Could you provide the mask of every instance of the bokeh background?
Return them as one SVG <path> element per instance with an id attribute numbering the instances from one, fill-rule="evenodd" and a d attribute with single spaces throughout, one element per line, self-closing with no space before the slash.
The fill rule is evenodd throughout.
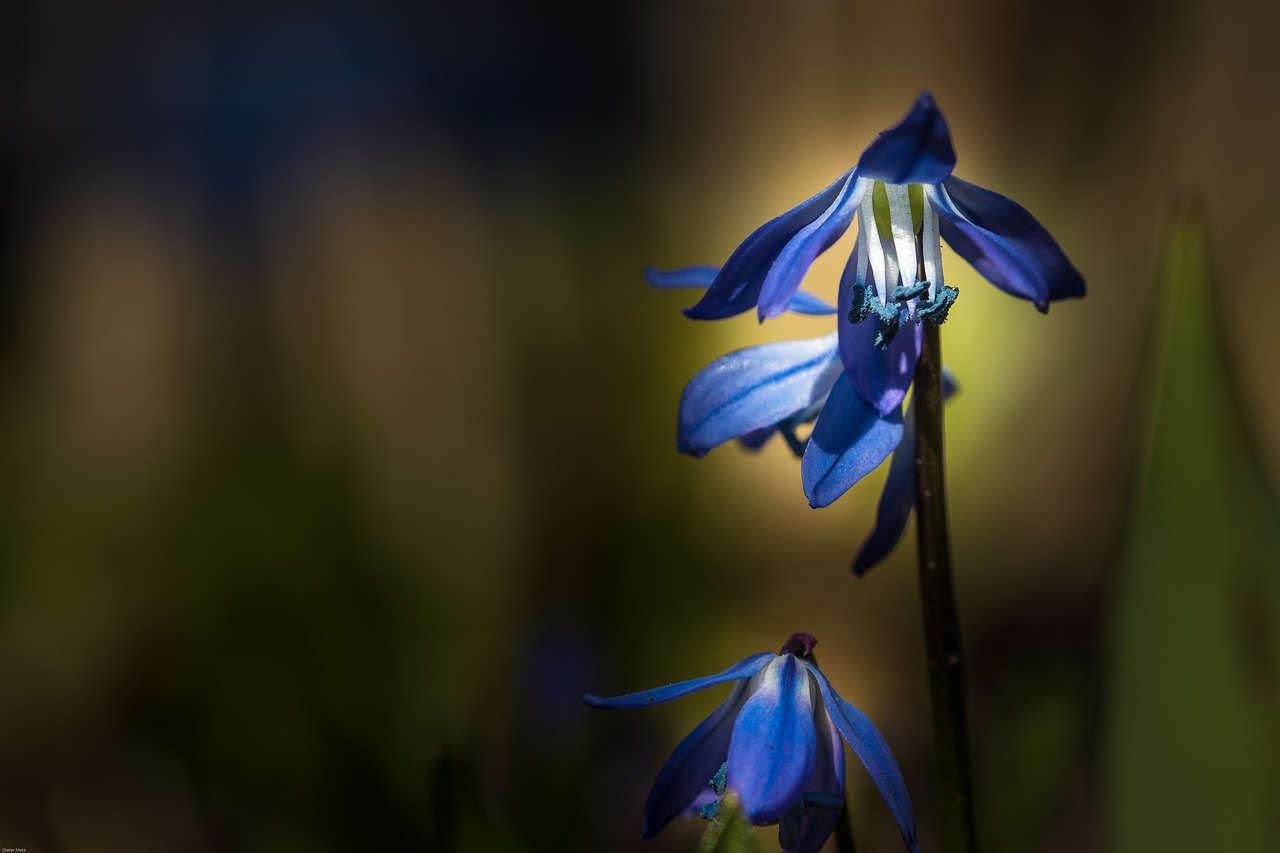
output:
<path id="1" fill-rule="evenodd" d="M 880 473 L 823 512 L 806 508 L 795 461 L 780 444 L 754 455 L 729 447 L 696 461 L 674 453 L 675 406 L 682 383 L 714 356 L 754 342 L 826 333 L 826 320 L 687 322 L 689 294 L 649 291 L 641 268 L 721 262 L 751 229 L 829 183 L 927 87 L 950 119 L 962 177 L 1017 198 L 1052 230 L 1091 285 L 1087 300 L 1056 305 L 1047 317 L 1000 294 L 949 255 L 948 280 L 962 290 L 943 343 L 964 390 L 949 407 L 948 452 L 958 590 L 968 659 L 980 830 L 988 851 L 1153 850 L 1151 829 L 1216 809 L 1215 797 L 1275 804 L 1277 744 L 1226 723 L 1244 748 L 1214 747 L 1212 697 L 1235 690 L 1254 723 L 1276 719 L 1275 621 L 1231 597 L 1205 631 L 1242 625 L 1243 646 L 1260 651 L 1241 679 L 1202 685 L 1194 661 L 1172 660 L 1170 708 L 1192 708 L 1147 762 L 1124 754 L 1133 727 L 1162 718 L 1160 692 L 1123 690 L 1161 649 L 1161 613 L 1199 649 L 1196 595 L 1178 613 L 1127 608 L 1152 410 L 1164 230 L 1174 198 L 1199 193 L 1218 286 L 1203 315 L 1226 318 L 1225 356 L 1209 377 L 1240 388 L 1250 471 L 1275 479 L 1280 440 L 1277 166 L 1280 7 L 1257 0 L 864 3 L 827 0 L 404 3 L 9 0 L 0 18 L 0 845 L 38 851 L 688 851 L 700 832 L 694 821 L 639 842 L 640 806 L 664 755 L 721 697 L 705 694 L 648 712 L 600 714 L 580 704 L 583 692 L 621 693 L 711 672 L 808 629 L 836 686 L 881 725 L 910 783 L 926 850 L 937 850 L 927 695 L 911 541 L 862 581 L 847 566 L 871 524 Z M 850 791 L 864 849 L 901 850 L 890 817 L 856 767 Z M 1168 577 L 1218 577 L 1230 567 L 1211 546 L 1206 557 L 1167 555 Z M 816 265 L 807 287 L 831 298 L 847 242 Z M 1231 823 L 1232 850 L 1262 850 L 1278 828 Z M 1169 798 L 1160 781 L 1187 769 L 1204 782 Z M 1272 769 L 1270 788 L 1258 788 L 1238 754 Z M 1173 478 L 1161 494 L 1196 494 L 1201 481 Z M 1192 757 L 1205 743 L 1216 772 L 1199 774 Z M 1235 439 L 1184 446 L 1208 454 Z"/>

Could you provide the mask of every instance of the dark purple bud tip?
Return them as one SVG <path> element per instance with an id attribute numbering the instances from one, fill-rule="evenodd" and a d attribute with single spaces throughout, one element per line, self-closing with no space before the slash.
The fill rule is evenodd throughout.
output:
<path id="1" fill-rule="evenodd" d="M 791 654 L 802 659 L 811 659 L 813 650 L 818 641 L 810 634 L 806 632 L 796 632 L 789 637 L 780 650 L 779 654 Z"/>

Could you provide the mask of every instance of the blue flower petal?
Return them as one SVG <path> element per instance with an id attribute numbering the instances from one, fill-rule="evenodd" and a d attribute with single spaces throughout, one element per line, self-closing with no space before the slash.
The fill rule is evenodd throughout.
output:
<path id="1" fill-rule="evenodd" d="M 856 169 L 860 176 L 897 184 L 919 183 L 924 184 L 937 184 L 946 179 L 955 167 L 956 159 L 947 124 L 928 91 L 920 94 L 910 111 L 897 125 L 885 131 L 864 150 Z"/>
<path id="2" fill-rule="evenodd" d="M 730 743 L 727 764 L 728 786 L 737 793 L 742 808 L 751 823 L 758 825 L 776 820 L 801 797 L 815 767 L 816 747 L 812 686 L 806 669 L 793 654 L 779 655 L 765 667 L 753 683 L 751 693 L 739 712 Z"/>
<path id="3" fill-rule="evenodd" d="M 602 709 L 629 709 L 640 708 L 673 700 L 717 684 L 751 677 L 761 670 L 775 655 L 767 651 L 746 658 L 721 673 L 644 691 L 608 698 L 603 698 L 593 694 L 584 695 L 584 701 L 592 707 Z"/>
<path id="4" fill-rule="evenodd" d="M 802 290 L 797 290 L 791 295 L 787 310 L 798 314 L 818 316 L 837 314 L 837 308 L 816 296 Z"/>
<path id="5" fill-rule="evenodd" d="M 837 341 L 835 333 L 822 338 L 765 344 L 736 351 L 718 359 L 698 373 L 685 387 L 680 401 L 677 448 L 681 452 L 700 456 L 724 442 L 766 427 L 770 427 L 803 410 L 826 395 L 840 367 L 836 353 Z"/>
<path id="6" fill-rule="evenodd" d="M 661 270 L 651 267 L 645 267 L 644 275 L 648 283 L 656 289 L 707 289 L 712 283 L 721 268 L 712 266 L 694 266 L 672 270 Z M 817 316 L 837 314 L 837 309 L 822 299 L 805 291 L 797 290 L 791 297 L 787 307 L 788 311 L 799 314 Z"/>
<path id="7" fill-rule="evenodd" d="M 940 216 L 940 233 L 950 246 L 993 284 L 1012 295 L 1032 301 L 1040 311 L 1047 312 L 1051 300 L 1084 296 L 1086 284 L 1051 235 L 1027 210 L 1008 198 L 952 176 L 940 186 L 927 188 L 930 200 Z"/>
<path id="8" fill-rule="evenodd" d="M 819 703 L 815 709 L 815 724 L 818 748 L 814 771 L 804 793 L 816 791 L 828 795 L 843 803 L 844 796 L 844 749 L 840 734 L 832 724 L 824 703 Z M 817 809 L 810 812 L 803 817 L 799 842 L 789 853 L 818 853 L 834 830 L 841 816 L 841 810 Z"/>
<path id="9" fill-rule="evenodd" d="M 875 527 L 859 551 L 853 564 L 853 571 L 858 577 L 888 556 L 899 543 L 915 504 L 915 431 L 914 404 L 907 408 L 901 442 L 893 455 L 878 506 Z"/>
<path id="10" fill-rule="evenodd" d="M 799 231 L 780 251 L 764 279 L 758 302 L 758 317 L 762 320 L 778 316 L 786 310 L 801 281 L 817 257 L 841 237 L 850 225 L 870 182 L 858 180 L 853 171 L 845 175 L 845 184 L 827 209 L 818 217 Z"/>
<path id="11" fill-rule="evenodd" d="M 713 266 L 694 266 L 670 270 L 661 270 L 651 267 L 645 267 L 644 275 L 648 283 L 653 287 L 659 289 L 677 289 L 694 288 L 705 289 L 711 285 L 721 268 Z"/>
<path id="12" fill-rule="evenodd" d="M 802 480 L 810 505 L 816 508 L 827 506 L 887 458 L 899 444 L 903 431 L 901 413 L 898 409 L 887 417 L 881 417 L 876 409 L 864 400 L 853 387 L 846 375 L 842 374 L 833 387 L 811 434 L 801 465 Z"/>
<path id="13" fill-rule="evenodd" d="M 663 765 L 650 792 L 642 821 L 641 838 L 652 838 L 676 817 L 684 813 L 708 788 L 711 779 L 727 759 L 734 721 L 747 695 L 747 681 L 740 681 L 724 702 L 683 740 Z"/>
<path id="14" fill-rule="evenodd" d="M 850 170 L 821 192 L 757 229 L 730 256 L 700 301 L 684 312 L 688 317 L 698 320 L 724 319 L 744 312 L 757 304 L 765 278 L 778 255 L 796 234 L 822 215 L 845 188 L 853 174 Z"/>
<path id="15" fill-rule="evenodd" d="M 804 663 L 816 679 L 825 704 L 834 724 L 862 762 L 885 800 L 899 827 L 908 850 L 918 853 L 916 831 L 910 801 L 905 782 L 890 749 L 870 719 L 856 707 L 838 695 L 827 679 L 815 666 Z"/>

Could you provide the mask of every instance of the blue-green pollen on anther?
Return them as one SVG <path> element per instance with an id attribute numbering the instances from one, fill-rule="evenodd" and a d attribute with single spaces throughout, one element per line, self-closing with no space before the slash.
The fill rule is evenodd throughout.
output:
<path id="1" fill-rule="evenodd" d="M 721 809 L 721 800 L 727 788 L 727 762 L 722 764 L 708 784 L 716 795 L 716 800 L 706 804 L 699 809 L 699 816 L 707 820 L 715 820 Z"/>
<path id="2" fill-rule="evenodd" d="M 941 285 L 933 300 L 921 300 L 916 307 L 916 313 L 919 318 L 935 325 L 941 325 L 947 318 L 948 312 L 958 296 L 958 289 L 945 285 Z"/>
<path id="3" fill-rule="evenodd" d="M 890 294 L 890 300 L 897 302 L 904 302 L 908 300 L 916 298 L 929 291 L 930 281 L 918 281 L 910 287 L 898 286 Z"/>
<path id="4" fill-rule="evenodd" d="M 708 783 L 712 788 L 718 797 L 723 796 L 727 786 L 727 762 L 722 764 L 716 773 Z"/>
<path id="5" fill-rule="evenodd" d="M 932 285 L 930 281 L 917 281 L 913 286 L 897 286 L 890 294 L 890 303 L 885 303 L 879 299 L 873 288 L 861 284 L 853 285 L 851 307 L 847 315 L 850 323 L 858 324 L 873 314 L 877 316 L 878 326 L 873 343 L 876 348 L 883 350 L 889 346 L 901 327 L 903 320 L 918 322 L 927 321 L 937 326 L 944 322 L 958 295 L 958 289 L 944 285 L 939 285 L 934 299 L 929 299 L 926 295 Z M 907 303 L 911 300 L 916 300 L 913 310 Z"/>

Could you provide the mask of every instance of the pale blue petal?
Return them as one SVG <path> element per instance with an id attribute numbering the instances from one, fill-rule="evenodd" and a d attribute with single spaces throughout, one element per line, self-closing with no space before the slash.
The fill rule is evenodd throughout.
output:
<path id="1" fill-rule="evenodd" d="M 776 820 L 800 798 L 813 771 L 816 758 L 816 743 L 812 687 L 806 670 L 794 655 L 779 655 L 763 669 L 751 686 L 751 692 L 738 715 L 729 746 L 727 777 L 729 787 L 737 793 L 741 807 L 751 823 L 758 825 Z"/>
<path id="2" fill-rule="evenodd" d="M 820 316 L 837 314 L 837 308 L 818 297 L 804 290 L 798 290 L 792 294 L 787 310 L 798 314 Z"/>
<path id="3" fill-rule="evenodd" d="M 815 666 L 804 664 L 816 678 L 823 700 L 834 723 L 866 768 L 898 824 L 908 850 L 918 853 L 918 846 L 912 809 L 905 782 L 889 747 L 874 725 L 864 713 L 838 695 L 825 676 Z"/>
<path id="4" fill-rule="evenodd" d="M 765 344 L 736 351 L 718 359 L 698 373 L 683 390 L 679 408 L 677 449 L 682 452 L 700 456 L 724 442 L 777 424 L 825 397 L 839 371 L 836 333 L 821 338 Z"/>
<path id="5" fill-rule="evenodd" d="M 829 505 L 859 480 L 874 469 L 890 455 L 900 442 L 903 430 L 901 411 L 897 410 L 885 418 L 854 389 L 846 375 L 842 374 L 832 389 L 812 432 L 802 460 L 802 480 L 810 505 L 816 508 Z"/>
<path id="6" fill-rule="evenodd" d="M 652 838 L 676 817 L 687 812 L 709 788 L 711 779 L 727 759 L 734 721 L 746 697 L 748 681 L 737 682 L 727 699 L 683 740 L 664 764 L 655 781 L 646 804 L 641 829 L 641 838 Z"/>
<path id="7" fill-rule="evenodd" d="M 608 709 L 629 709 L 645 707 L 673 700 L 717 684 L 751 677 L 761 670 L 775 655 L 767 651 L 746 658 L 721 673 L 657 688 L 616 697 L 604 698 L 591 694 L 584 696 L 584 701 L 593 708 Z"/>
<path id="8" fill-rule="evenodd" d="M 844 189 L 852 173 L 848 172 L 816 195 L 757 229 L 729 257 L 699 303 L 683 312 L 690 318 L 700 320 L 721 319 L 737 315 L 757 305 L 765 278 L 778 255 L 795 235 L 823 214 Z"/>
<path id="9" fill-rule="evenodd" d="M 898 124 L 883 133 L 867 147 L 860 159 L 857 171 L 862 176 L 895 184 L 935 184 L 947 179 L 955 165 L 956 158 L 945 118 L 937 108 L 930 93 L 925 92 L 919 95 L 911 110 Z"/>
<path id="10" fill-rule="evenodd" d="M 779 316 L 787 309 L 804 276 L 817 257 L 842 236 L 851 223 L 860 203 L 868 182 L 858 180 L 854 172 L 846 174 L 846 183 L 827 209 L 818 217 L 794 235 L 778 254 L 764 280 L 759 298 L 758 315 L 761 320 Z"/>

